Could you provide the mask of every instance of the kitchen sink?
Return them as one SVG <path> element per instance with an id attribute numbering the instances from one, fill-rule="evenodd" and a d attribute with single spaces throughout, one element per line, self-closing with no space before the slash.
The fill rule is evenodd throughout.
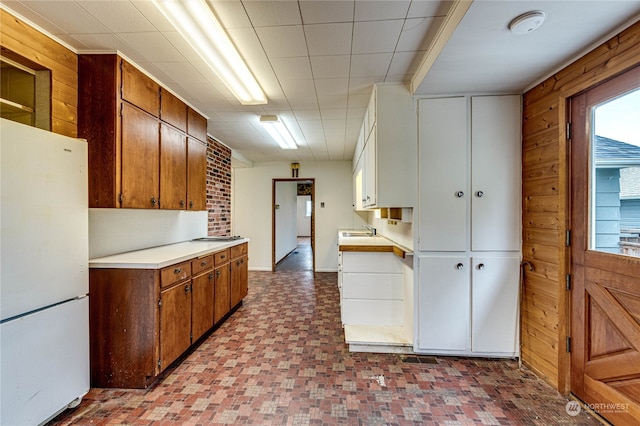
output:
<path id="1" fill-rule="evenodd" d="M 346 231 L 342 232 L 342 237 L 371 237 L 376 236 L 371 233 L 372 232 L 364 231 Z"/>

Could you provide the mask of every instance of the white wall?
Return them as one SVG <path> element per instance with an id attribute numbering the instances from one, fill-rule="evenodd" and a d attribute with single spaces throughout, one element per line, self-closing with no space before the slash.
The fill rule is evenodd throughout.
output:
<path id="1" fill-rule="evenodd" d="M 196 211 L 129 209 L 109 208 L 101 209 L 91 208 L 89 212 L 89 257 L 94 258 L 141 249 L 180 242 L 207 236 L 208 211 Z"/>
<path id="2" fill-rule="evenodd" d="M 278 262 L 297 247 L 297 242 L 297 182 L 293 181 L 285 181 L 281 182 L 277 182 L 275 190 L 276 198 L 275 202 L 277 207 L 275 211 L 276 219 L 275 218 L 276 234 L 276 262 Z"/>
<path id="3" fill-rule="evenodd" d="M 232 222 L 233 234 L 250 238 L 249 249 L 249 269 L 254 270 L 271 270 L 272 253 L 271 238 L 272 219 L 271 214 L 272 178 L 289 178 L 291 174 L 290 162 L 255 162 L 251 168 L 233 168 L 232 203 Z M 352 207 L 352 167 L 350 161 L 321 161 L 317 162 L 300 162 L 299 178 L 315 178 L 315 244 L 316 272 L 337 272 L 337 228 L 353 228 L 357 219 Z"/>
<path id="4" fill-rule="evenodd" d="M 297 236 L 302 237 L 309 237 L 311 234 L 311 216 L 306 216 L 306 209 L 307 201 L 310 201 L 311 196 L 307 195 L 297 196 Z"/>

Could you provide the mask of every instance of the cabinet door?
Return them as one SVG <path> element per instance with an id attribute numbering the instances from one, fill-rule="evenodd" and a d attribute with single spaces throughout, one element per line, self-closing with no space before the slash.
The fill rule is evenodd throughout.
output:
<path id="1" fill-rule="evenodd" d="M 140 208 L 151 209 L 159 207 L 159 168 L 160 164 L 159 133 L 158 120 L 123 101 L 121 114 L 122 126 L 121 130 L 122 156 L 121 178 L 122 186 L 122 200 L 121 207 L 128 208 Z"/>
<path id="2" fill-rule="evenodd" d="M 468 201 L 471 197 L 468 193 L 467 128 L 466 100 L 462 97 L 441 99 L 426 99 L 419 102 L 419 249 L 423 251 L 466 251 L 468 228 L 467 222 Z"/>
<path id="3" fill-rule="evenodd" d="M 472 112 L 471 119 L 472 163 L 471 167 L 472 173 L 471 249 L 477 251 L 520 250 L 521 172 L 521 109 L 519 96 L 485 96 L 471 98 Z"/>
<path id="4" fill-rule="evenodd" d="M 184 132 L 187 132 L 187 107 L 185 103 L 170 92 L 163 88 L 161 88 L 161 98 L 160 119 L 174 126 Z"/>
<path id="5" fill-rule="evenodd" d="M 187 137 L 188 144 L 187 153 L 188 151 L 187 169 L 187 210 L 206 210 L 206 166 L 207 146 L 195 139 Z"/>
<path id="6" fill-rule="evenodd" d="M 214 323 L 218 322 L 231 310 L 230 291 L 230 266 L 228 263 L 218 267 L 214 271 L 214 281 L 215 285 L 214 296 Z"/>
<path id="7" fill-rule="evenodd" d="M 186 137 L 182 133 L 163 123 L 161 124 L 160 157 L 161 161 L 160 172 L 160 191 L 161 207 L 164 209 L 170 209 L 177 210 L 186 208 L 187 178 L 187 166 Z"/>
<path id="8" fill-rule="evenodd" d="M 248 259 L 246 255 L 231 261 L 231 307 L 235 306 L 242 301 L 242 299 L 248 294 Z"/>
<path id="9" fill-rule="evenodd" d="M 419 302 L 418 317 L 419 349 L 424 350 L 459 352 L 468 351 L 469 347 L 470 319 L 470 284 L 469 259 L 465 256 L 433 255 L 435 256 L 421 256 L 419 260 Z"/>
<path id="10" fill-rule="evenodd" d="M 160 353 L 161 367 L 163 370 L 167 367 L 185 351 L 191 344 L 191 281 L 189 280 L 161 292 L 160 323 Z"/>
<path id="11" fill-rule="evenodd" d="M 198 339 L 214 325 L 214 272 L 210 272 L 193 278 L 192 283 L 192 339 L 194 342 Z"/>
<path id="12" fill-rule="evenodd" d="M 519 255 L 505 256 L 489 256 L 483 257 L 473 257 L 472 288 L 472 351 L 476 352 L 515 355 L 518 350 L 518 331 Z"/>
<path id="13" fill-rule="evenodd" d="M 126 61 L 122 60 L 121 63 L 122 74 L 121 72 L 122 84 L 122 99 L 127 101 L 135 105 L 158 118 L 160 111 L 160 85 L 154 81 L 134 66 Z"/>
<path id="14" fill-rule="evenodd" d="M 377 177 L 376 175 L 377 171 L 376 152 L 376 125 L 374 125 L 364 149 L 364 162 L 363 166 L 364 180 L 363 186 L 364 196 L 364 202 L 363 200 L 364 207 L 368 207 L 375 206 L 377 201 L 377 186 L 376 181 Z"/>

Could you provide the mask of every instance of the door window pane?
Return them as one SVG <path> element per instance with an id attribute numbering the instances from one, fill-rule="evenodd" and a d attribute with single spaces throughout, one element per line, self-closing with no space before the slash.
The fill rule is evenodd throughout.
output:
<path id="1" fill-rule="evenodd" d="M 591 182 L 591 223 L 590 248 L 594 250 L 618 254 L 640 257 L 640 90 L 635 90 L 595 107 L 593 111 L 593 120 Z"/>

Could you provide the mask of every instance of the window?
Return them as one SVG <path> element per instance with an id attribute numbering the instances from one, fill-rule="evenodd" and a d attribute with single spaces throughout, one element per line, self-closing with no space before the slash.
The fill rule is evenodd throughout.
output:
<path id="1" fill-rule="evenodd" d="M 0 117 L 50 131 L 50 95 L 51 91 L 50 74 L 49 70 L 35 70 L 23 65 L 16 61 L 0 56 Z"/>
<path id="2" fill-rule="evenodd" d="M 599 251 L 640 257 L 640 88 L 593 107 L 593 121 L 591 173 L 591 229 L 590 248 Z"/>

